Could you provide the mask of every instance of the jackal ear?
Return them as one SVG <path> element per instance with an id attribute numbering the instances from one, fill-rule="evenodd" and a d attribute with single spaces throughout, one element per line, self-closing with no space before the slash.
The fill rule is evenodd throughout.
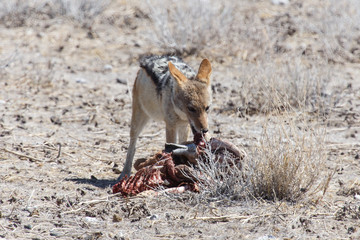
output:
<path id="1" fill-rule="evenodd" d="M 171 74 L 175 79 L 180 86 L 189 80 L 188 79 L 170 62 L 168 62 L 168 64 L 169 70 Z"/>
<path id="2" fill-rule="evenodd" d="M 206 83 L 208 86 L 210 83 L 210 76 L 212 72 L 212 70 L 210 62 L 208 59 L 204 59 L 201 63 L 196 78 L 197 79 L 202 82 Z"/>

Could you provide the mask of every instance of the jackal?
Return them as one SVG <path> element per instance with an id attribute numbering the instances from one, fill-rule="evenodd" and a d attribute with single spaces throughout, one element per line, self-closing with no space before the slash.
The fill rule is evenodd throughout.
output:
<path id="1" fill-rule="evenodd" d="M 140 69 L 137 74 L 133 89 L 132 114 L 130 136 L 130 141 L 125 164 L 119 179 L 131 174 L 132 163 L 135 152 L 137 138 L 150 118 L 157 120 L 164 121 L 166 125 L 166 142 L 171 143 L 181 143 L 187 141 L 190 128 L 194 134 L 199 133 L 206 134 L 208 131 L 208 120 L 207 115 L 211 102 L 211 92 L 210 77 L 212 70 L 210 62 L 205 58 L 201 63 L 197 73 L 181 59 L 175 56 L 148 56 L 140 60 Z"/>

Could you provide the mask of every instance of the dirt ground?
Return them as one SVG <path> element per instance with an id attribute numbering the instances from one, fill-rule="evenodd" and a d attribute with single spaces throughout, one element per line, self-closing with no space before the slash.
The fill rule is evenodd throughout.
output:
<path id="1" fill-rule="evenodd" d="M 115 183 L 125 159 L 129 138 L 129 126 L 131 114 L 131 90 L 138 67 L 138 56 L 158 51 L 143 36 L 149 21 L 130 6 L 122 1 L 114 1 L 112 6 L 100 18 L 90 28 L 65 18 L 30 17 L 23 23 L 14 25 L 3 22 L 0 27 L 0 239 L 262 239 L 360 239 L 360 57 L 353 52 L 348 52 L 327 63 L 333 71 L 332 92 L 337 92 L 341 103 L 332 109 L 326 119 L 317 123 L 321 127 L 326 128 L 326 166 L 329 171 L 336 171 L 324 196 L 316 201 L 312 199 L 292 203 L 284 201 L 271 202 L 260 200 L 228 201 L 193 204 L 190 199 L 192 195 L 155 197 L 142 195 L 126 199 L 112 195 L 111 185 Z M 240 74 L 234 65 L 257 64 L 256 60 L 246 58 L 256 51 L 249 47 L 246 55 L 241 54 L 244 61 L 236 61 L 235 56 L 225 56 L 215 53 L 208 58 L 212 61 L 214 71 L 213 86 L 214 92 L 212 110 L 210 118 L 211 133 L 246 149 L 258 142 L 262 123 L 268 116 L 260 113 L 240 117 L 237 112 L 241 83 L 232 77 Z M 152 122 L 139 139 L 136 157 L 143 157 L 162 149 L 165 139 L 164 124 Z M 254 1 L 253 8 L 268 6 L 272 15 L 293 10 L 305 19 L 308 15 L 298 10 L 298 5 L 276 6 L 267 1 Z M 199 56 L 184 56 L 185 60 L 195 69 L 206 54 Z M 110 25 L 108 15 L 119 14 L 116 22 Z M 289 39 L 280 38 L 279 45 L 289 46 Z M 306 36 L 307 41 L 317 42 L 316 36 Z M 309 57 L 307 61 L 311 64 L 317 60 Z M 360 29 L 356 34 L 360 39 Z"/>

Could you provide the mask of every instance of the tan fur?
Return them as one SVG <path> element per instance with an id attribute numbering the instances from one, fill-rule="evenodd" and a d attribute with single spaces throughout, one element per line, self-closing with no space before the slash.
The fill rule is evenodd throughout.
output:
<path id="1" fill-rule="evenodd" d="M 151 78 L 144 69 L 140 69 L 134 84 L 133 93 L 132 114 L 130 136 L 130 141 L 124 168 L 119 178 L 120 179 L 131 174 L 132 163 L 135 152 L 137 138 L 150 118 L 156 120 L 164 121 L 166 125 L 166 141 L 170 143 L 179 143 L 187 141 L 190 129 L 189 122 L 196 132 L 208 133 L 208 124 L 207 111 L 211 103 L 211 93 L 210 84 L 211 66 L 208 60 L 204 59 L 200 65 L 197 76 L 194 80 L 188 80 L 170 61 L 168 64 L 171 75 L 174 80 L 173 88 L 170 86 L 165 86 L 161 91 L 161 96 L 157 96 L 156 87 Z"/>
<path id="2" fill-rule="evenodd" d="M 210 83 L 210 76 L 212 71 L 210 62 L 206 59 L 204 59 L 201 64 L 199 68 L 198 73 L 196 78 L 199 80 L 204 82 L 209 85 Z"/>

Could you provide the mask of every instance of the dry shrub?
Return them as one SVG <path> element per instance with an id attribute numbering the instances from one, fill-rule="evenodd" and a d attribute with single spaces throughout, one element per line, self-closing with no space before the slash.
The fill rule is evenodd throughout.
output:
<path id="1" fill-rule="evenodd" d="M 330 0 L 320 2 L 308 1 L 293 1 L 289 6 L 280 9 L 275 13 L 271 11 L 272 7 L 270 2 L 261 4 L 256 1 L 241 1 L 189 0 L 182 1 L 148 0 L 146 6 L 140 1 L 131 4 L 136 8 L 140 8 L 151 20 L 147 33 L 148 43 L 160 49 L 164 52 L 170 52 L 183 55 L 192 54 L 199 54 L 202 50 L 207 56 L 212 55 L 220 58 L 230 56 L 252 61 L 256 61 L 270 54 L 292 53 L 299 56 L 304 55 L 311 57 L 320 55 L 327 60 L 337 60 L 338 56 L 350 61 L 359 61 L 359 45 L 358 41 L 360 17 L 359 4 L 357 0 L 340 1 Z"/>
<path id="2" fill-rule="evenodd" d="M 239 89 L 241 106 L 240 110 L 247 114 L 279 112 L 296 109 L 299 110 L 324 113 L 331 103 L 331 96 L 327 85 L 330 81 L 331 77 L 331 72 L 329 68 L 324 65 L 310 65 L 298 58 L 292 58 L 288 57 L 281 61 L 263 61 L 259 65 L 247 64 L 242 65 L 240 69 L 240 81 L 242 85 Z"/>
<path id="3" fill-rule="evenodd" d="M 94 0 L 75 0 L 77 1 L 71 0 L 52 0 L 53 3 L 56 8 L 58 8 L 59 13 L 62 15 L 68 16 L 82 23 L 93 19 L 98 15 L 102 13 L 110 3 L 110 0 L 100 0 L 102 1 Z"/>
<path id="4" fill-rule="evenodd" d="M 207 201 L 216 201 L 220 199 L 238 199 L 246 189 L 244 184 L 243 177 L 243 173 L 241 169 L 241 165 L 237 164 L 232 155 L 230 154 L 226 154 L 223 162 L 219 163 L 215 158 L 215 154 L 211 152 L 210 146 L 207 146 L 206 154 L 198 163 L 199 173 L 197 177 L 198 179 L 200 190 L 200 194 L 199 199 Z"/>
<path id="5" fill-rule="evenodd" d="M 174 0 L 168 1 L 160 0 L 148 1 L 147 6 L 150 12 L 146 9 L 143 10 L 147 12 L 152 22 L 151 28 L 149 28 L 149 41 L 153 42 L 157 46 L 163 49 L 163 51 L 181 55 L 185 55 L 197 53 L 210 46 L 215 47 L 224 41 L 229 42 L 231 31 L 231 27 L 236 25 L 233 15 L 233 12 L 236 2 L 227 2 L 223 3 L 219 1 L 211 0 L 190 0 L 178 1 Z"/>
<path id="6" fill-rule="evenodd" d="M 53 18 L 57 16 L 64 16 L 83 24 L 88 25 L 93 21 L 95 17 L 103 12 L 110 3 L 110 0 L 99 1 L 97 0 L 32 0 L 28 1 L 22 0 L 11 0 L 7 1 L 0 1 L 0 20 L 8 27 L 18 27 L 27 24 L 31 21 L 31 18 L 42 19 Z"/>
<path id="7" fill-rule="evenodd" d="M 254 196 L 269 200 L 296 200 L 311 190 L 319 190 L 315 184 L 319 182 L 321 174 L 324 169 L 324 163 L 326 156 L 324 149 L 324 139 L 325 133 L 308 126 L 303 126 L 292 123 L 290 124 L 283 120 L 277 120 L 270 125 L 276 126 L 272 128 L 265 124 L 259 144 L 250 152 L 250 158 L 247 162 L 247 167 L 245 170 L 245 175 L 248 180 L 248 189 Z"/>
<path id="8" fill-rule="evenodd" d="M 302 32 L 316 34 L 320 37 L 318 39 L 322 44 L 322 48 L 317 52 L 330 61 L 341 62 L 345 60 L 351 62 L 360 62 L 360 43 L 359 39 L 360 29 L 360 2 L 356 0 L 339 1 L 335 0 L 328 0 L 320 3 L 314 2 L 308 5 L 304 10 L 311 16 L 310 20 L 312 20 L 299 25 Z M 302 21 L 298 18 L 298 22 Z"/>
<path id="9" fill-rule="evenodd" d="M 324 139 L 325 133 L 311 128 L 293 124 L 288 124 L 285 119 L 279 119 L 269 124 L 264 124 L 264 130 L 258 145 L 251 148 L 248 152 L 248 156 L 243 162 L 241 168 L 233 166 L 230 154 L 227 160 L 228 164 L 220 164 L 215 162 L 211 153 L 207 153 L 207 164 L 200 163 L 199 168 L 204 174 L 198 176 L 200 184 L 200 188 L 201 192 L 198 197 L 198 201 L 202 202 L 207 201 L 215 201 L 224 199 L 239 200 L 259 198 L 267 200 L 280 200 L 295 201 L 307 196 L 323 191 L 324 194 L 331 178 L 324 173 L 324 162 L 326 155 L 324 151 Z M 275 127 L 269 128 L 270 125 Z"/>

